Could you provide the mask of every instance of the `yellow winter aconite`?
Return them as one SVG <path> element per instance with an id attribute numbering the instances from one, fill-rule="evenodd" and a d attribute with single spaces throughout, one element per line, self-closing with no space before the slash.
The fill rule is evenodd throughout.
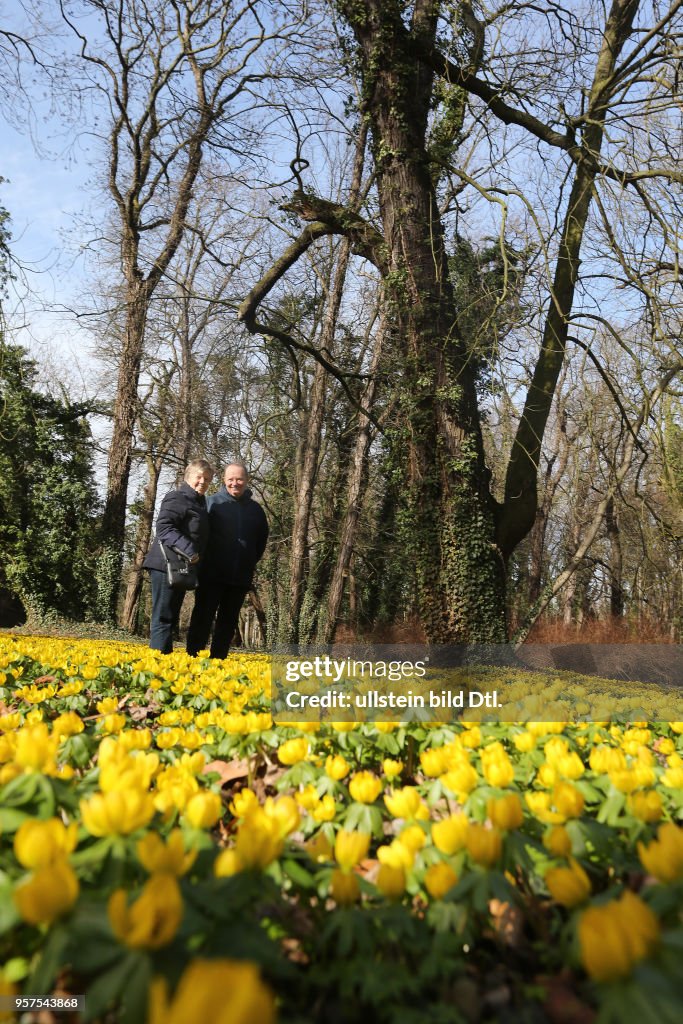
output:
<path id="1" fill-rule="evenodd" d="M 154 803 L 150 794 L 138 789 L 129 789 L 125 790 L 115 790 L 105 793 L 95 793 L 90 799 L 81 801 L 80 807 L 83 824 L 92 835 L 100 837 L 111 835 L 127 835 L 143 827 L 149 823 L 154 813 Z"/>
<path id="2" fill-rule="evenodd" d="M 626 889 L 620 898 L 603 905 L 589 908 L 581 914 L 578 929 L 581 959 L 586 970 L 596 981 L 609 982 L 626 977 L 630 974 L 635 964 L 651 955 L 659 942 L 660 930 L 656 916 L 640 897 Z"/>
<path id="3" fill-rule="evenodd" d="M 402 896 L 405 890 L 406 882 L 405 871 L 403 867 L 386 864 L 381 863 L 378 872 L 376 882 L 377 887 L 382 894 L 389 899 L 396 900 Z"/>
<path id="4" fill-rule="evenodd" d="M 384 796 L 384 803 L 392 816 L 405 819 L 427 820 L 429 816 L 428 808 L 415 787 L 405 787 L 399 790 L 393 790 Z"/>
<path id="5" fill-rule="evenodd" d="M 290 766 L 306 759 L 310 749 L 309 741 L 304 737 L 289 740 L 279 746 L 277 752 L 280 762 L 284 765 Z"/>
<path id="6" fill-rule="evenodd" d="M 483 825 L 475 823 L 470 823 L 466 832 L 465 841 L 467 851 L 473 862 L 486 868 L 490 868 L 499 860 L 502 852 L 502 837 L 499 829 L 495 827 L 488 829 Z"/>
<path id="7" fill-rule="evenodd" d="M 349 906 L 357 902 L 360 898 L 360 885 L 357 875 L 340 869 L 334 869 L 331 876 L 330 889 L 330 895 L 339 906 Z"/>
<path id="8" fill-rule="evenodd" d="M 140 862 L 150 874 L 165 872 L 178 876 L 184 875 L 190 868 L 196 860 L 197 850 L 186 851 L 182 832 L 178 829 L 174 829 L 168 836 L 165 842 L 157 833 L 149 832 L 136 844 L 136 852 Z"/>
<path id="9" fill-rule="evenodd" d="M 176 878 L 165 872 L 151 876 L 138 897 L 129 905 L 127 892 L 122 889 L 116 890 L 109 898 L 107 909 L 112 930 L 120 942 L 134 949 L 157 949 L 169 943 L 175 935 L 183 915 L 183 902 Z"/>
<path id="10" fill-rule="evenodd" d="M 499 798 L 490 798 L 487 802 L 487 814 L 493 825 L 505 831 L 516 829 L 522 826 L 524 816 L 522 804 L 518 794 L 512 793 Z"/>
<path id="11" fill-rule="evenodd" d="M 25 880 L 19 883 L 13 893 L 14 902 L 23 920 L 33 925 L 51 924 L 71 909 L 79 894 L 79 883 L 72 868 L 65 859 L 57 859 L 39 868 Z"/>
<path id="12" fill-rule="evenodd" d="M 221 817 L 223 812 L 223 806 L 219 794 L 209 791 L 201 791 L 190 797 L 183 811 L 183 818 L 193 827 L 199 829 L 211 829 Z"/>
<path id="13" fill-rule="evenodd" d="M 431 832 L 432 840 L 437 849 L 447 855 L 451 855 L 464 848 L 469 825 L 467 817 L 463 813 L 458 813 L 433 824 Z"/>
<path id="14" fill-rule="evenodd" d="M 545 877 L 546 884 L 554 900 L 567 908 L 572 908 L 579 905 L 587 900 L 591 892 L 591 883 L 586 873 L 582 867 L 574 858 L 570 858 L 568 867 L 562 867 L 552 868 L 547 871 Z"/>
<path id="15" fill-rule="evenodd" d="M 350 766 L 342 755 L 329 755 L 326 760 L 325 765 L 326 774 L 335 781 L 339 781 L 346 777 L 350 771 Z"/>
<path id="16" fill-rule="evenodd" d="M 376 800 L 382 789 L 382 784 L 379 778 L 368 771 L 362 771 L 355 774 L 350 781 L 349 786 L 349 791 L 353 800 L 362 803 L 370 804 Z"/>
<path id="17" fill-rule="evenodd" d="M 668 822 L 659 826 L 656 838 L 647 845 L 639 841 L 637 845 L 639 857 L 645 869 L 662 883 L 670 883 L 683 879 L 683 829 L 672 822 Z"/>
<path id="18" fill-rule="evenodd" d="M 59 818 L 52 818 L 48 820 L 30 819 L 22 823 L 14 837 L 14 850 L 16 858 L 23 867 L 30 869 L 39 868 L 64 858 L 76 848 L 78 827 L 75 822 L 67 827 Z"/>
<path id="19" fill-rule="evenodd" d="M 444 860 L 431 865 L 425 873 L 424 882 L 426 888 L 430 895 L 435 899 L 440 899 L 457 883 L 458 879 L 456 873 Z"/>
<path id="20" fill-rule="evenodd" d="M 340 830 L 336 836 L 334 850 L 335 858 L 343 871 L 348 871 L 354 867 L 367 856 L 371 837 L 368 833 L 353 831 Z"/>
<path id="21" fill-rule="evenodd" d="M 167 981 L 158 977 L 151 984 L 147 1024 L 186 1024 L 190 1021 L 204 1021 L 213 1024 L 275 1024 L 275 1001 L 272 993 L 262 981 L 256 965 L 247 961 L 233 961 L 224 959 L 204 960 L 198 959 L 192 961 L 185 970 L 172 997 L 169 999 Z"/>

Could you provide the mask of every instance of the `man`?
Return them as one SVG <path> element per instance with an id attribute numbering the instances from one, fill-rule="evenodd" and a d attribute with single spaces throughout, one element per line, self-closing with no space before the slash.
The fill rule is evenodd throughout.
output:
<path id="1" fill-rule="evenodd" d="M 251 586 L 256 565 L 263 554 L 268 536 L 268 524 L 262 508 L 251 496 L 252 492 L 248 487 L 248 474 L 244 463 L 237 461 L 226 466 L 223 485 L 217 493 L 207 499 L 209 514 L 209 541 L 200 567 L 199 582 L 187 637 L 187 652 L 193 656 L 207 646 L 212 627 L 213 631 L 210 652 L 212 658 L 225 658 L 238 625 L 239 613 L 244 599 Z"/>
<path id="2" fill-rule="evenodd" d="M 208 540 L 209 526 L 205 493 L 213 478 L 214 470 L 206 460 L 199 459 L 190 462 L 185 471 L 183 483 L 175 490 L 168 493 L 162 501 L 156 524 L 156 533 L 154 541 L 143 563 L 145 569 L 149 570 L 152 593 L 152 605 L 150 647 L 166 654 L 173 652 L 173 634 L 178 622 L 185 591 L 172 588 L 167 580 L 165 559 L 160 546 L 161 543 L 183 554 L 190 564 L 195 564 L 201 560 Z"/>

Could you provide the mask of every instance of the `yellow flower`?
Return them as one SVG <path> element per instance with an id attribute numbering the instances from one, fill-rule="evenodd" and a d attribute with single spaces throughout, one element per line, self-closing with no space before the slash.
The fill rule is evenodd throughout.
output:
<path id="1" fill-rule="evenodd" d="M 464 814 L 457 813 L 433 824 L 431 832 L 433 842 L 440 851 L 447 855 L 454 854 L 464 847 L 469 824 L 468 820 Z"/>
<path id="2" fill-rule="evenodd" d="M 302 790 L 295 794 L 296 801 L 304 810 L 309 812 L 316 808 L 320 802 L 320 798 L 314 786 L 309 784 Z"/>
<path id="3" fill-rule="evenodd" d="M 429 777 L 436 777 L 444 773 L 447 769 L 446 759 L 447 755 L 444 748 L 430 748 L 420 753 L 420 760 L 423 772 Z"/>
<path id="4" fill-rule="evenodd" d="M 400 898 L 404 892 L 406 883 L 405 872 L 403 868 L 386 864 L 380 864 L 376 882 L 377 887 L 383 895 L 392 900 Z"/>
<path id="5" fill-rule="evenodd" d="M 583 796 L 578 789 L 568 782 L 560 782 L 553 788 L 552 801 L 558 812 L 566 818 L 575 818 L 580 817 L 583 812 L 585 800 Z"/>
<path id="6" fill-rule="evenodd" d="M 546 884 L 554 900 L 564 906 L 570 909 L 586 901 L 591 894 L 591 884 L 585 871 L 574 858 L 570 858 L 568 867 L 551 868 L 546 872 L 545 879 Z"/>
<path id="7" fill-rule="evenodd" d="M 349 791 L 353 800 L 362 803 L 370 804 L 376 800 L 380 793 L 382 788 L 382 784 L 379 778 L 368 771 L 362 771 L 356 773 L 352 778 L 349 784 Z"/>
<path id="8" fill-rule="evenodd" d="M 263 806 L 263 810 L 267 816 L 276 822 L 281 837 L 285 837 L 295 831 L 300 823 L 300 814 L 295 799 L 287 794 L 275 799 L 268 797 Z"/>
<path id="9" fill-rule="evenodd" d="M 148 824 L 154 813 L 154 803 L 149 793 L 136 789 L 116 790 L 106 793 L 95 793 L 90 799 L 81 801 L 80 805 L 82 821 L 87 830 L 93 835 L 102 837 L 108 835 L 127 835 Z"/>
<path id="10" fill-rule="evenodd" d="M 499 828 L 507 831 L 518 828 L 523 824 L 523 808 L 518 794 L 512 793 L 499 798 L 492 798 L 487 801 L 487 814 L 492 823 Z"/>
<path id="11" fill-rule="evenodd" d="M 400 775 L 403 769 L 403 763 L 399 761 L 391 759 L 384 759 L 382 763 L 382 770 L 385 777 L 391 781 Z"/>
<path id="12" fill-rule="evenodd" d="M 548 763 L 544 763 L 539 767 L 535 781 L 541 786 L 545 788 L 552 788 L 557 780 L 557 771 L 555 767 Z"/>
<path id="13" fill-rule="evenodd" d="M 464 800 L 467 796 L 475 787 L 479 781 L 479 777 L 476 770 L 469 762 L 464 761 L 456 765 L 440 776 L 440 780 L 443 785 L 452 792 L 457 795 L 460 800 Z"/>
<path id="14" fill-rule="evenodd" d="M 53 736 L 57 736 L 61 741 L 73 735 L 81 733 L 85 727 L 83 722 L 77 713 L 73 711 L 69 711 L 61 714 L 55 718 L 52 724 L 52 730 Z"/>
<path id="15" fill-rule="evenodd" d="M 328 793 L 322 799 L 312 814 L 313 819 L 320 823 L 333 820 L 336 815 L 336 807 L 333 796 Z"/>
<path id="16" fill-rule="evenodd" d="M 444 861 L 439 861 L 429 867 L 424 876 L 424 883 L 427 890 L 432 898 L 437 899 L 441 899 L 457 882 L 457 876 L 451 867 Z"/>
<path id="17" fill-rule="evenodd" d="M 671 883 L 683 878 L 683 830 L 671 821 L 659 826 L 656 839 L 646 846 L 639 841 L 637 845 L 640 860 L 647 872 L 663 883 Z"/>
<path id="18" fill-rule="evenodd" d="M 342 755 L 328 756 L 325 763 L 325 771 L 329 778 L 338 781 L 346 777 L 350 770 L 350 766 Z"/>
<path id="19" fill-rule="evenodd" d="M 532 732 L 524 731 L 513 736 L 513 742 L 517 751 L 522 753 L 529 752 L 535 748 L 536 743 L 536 739 Z"/>
<path id="20" fill-rule="evenodd" d="M 283 836 L 280 822 L 274 817 L 269 816 L 262 808 L 257 808 L 250 812 L 238 829 L 236 838 L 235 849 L 240 861 L 244 868 L 257 870 L 265 868 L 280 855 L 283 847 Z"/>
<path id="21" fill-rule="evenodd" d="M 663 804 L 661 796 L 656 790 L 641 790 L 628 795 L 627 802 L 628 809 L 633 816 L 642 821 L 647 823 L 651 823 L 661 819 L 663 812 Z"/>
<path id="22" fill-rule="evenodd" d="M 97 703 L 97 710 L 103 715 L 111 714 L 118 710 L 119 702 L 117 697 L 107 697 Z"/>
<path id="23" fill-rule="evenodd" d="M 662 774 L 661 779 L 662 784 L 668 788 L 683 788 L 683 766 L 671 766 Z"/>
<path id="24" fill-rule="evenodd" d="M 400 834 L 400 842 L 414 853 L 415 853 L 424 847 L 426 840 L 426 836 L 424 831 L 417 823 L 404 828 Z"/>
<path id="25" fill-rule="evenodd" d="M 116 890 L 110 897 L 108 903 L 108 915 L 113 932 L 122 943 L 134 949 L 157 949 L 169 943 L 176 934 L 183 915 L 183 901 L 176 878 L 169 873 L 160 873 L 151 876 L 143 888 L 138 898 L 128 907 L 128 893 L 122 889 Z"/>
<path id="26" fill-rule="evenodd" d="M 394 867 L 399 867 L 408 870 L 412 867 L 415 857 L 415 853 L 407 846 L 402 843 L 400 839 L 394 839 L 390 845 L 380 846 L 377 851 L 377 857 L 381 864 L 385 864 Z"/>
<path id="27" fill-rule="evenodd" d="M 502 839 L 500 831 L 496 828 L 487 829 L 483 824 L 469 823 L 465 839 L 467 851 L 472 861 L 487 868 L 491 867 L 499 860 L 502 850 Z"/>
<path id="28" fill-rule="evenodd" d="M 15 762 L 26 771 L 48 772 L 55 767 L 55 759 L 59 743 L 59 736 L 50 735 L 47 725 L 43 721 L 33 725 L 24 727 L 16 733 L 16 747 L 14 755 Z"/>
<path id="29" fill-rule="evenodd" d="M 186 852 L 183 835 L 180 829 L 173 829 L 165 842 L 156 832 L 148 832 L 138 842 L 136 848 L 137 855 L 140 862 L 150 874 L 161 872 L 167 872 L 176 876 L 183 876 L 193 864 L 197 855 L 197 851 L 193 850 Z"/>
<path id="30" fill-rule="evenodd" d="M 214 873 L 216 877 L 229 877 L 243 870 L 243 866 L 235 849 L 223 849 L 214 862 Z"/>
<path id="31" fill-rule="evenodd" d="M 567 857 L 571 853 L 572 847 L 572 842 L 569 834 L 563 825 L 555 825 L 549 829 L 543 837 L 543 844 L 550 853 L 557 857 Z"/>
<path id="32" fill-rule="evenodd" d="M 19 883 L 13 893 L 14 901 L 23 920 L 33 925 L 50 924 L 69 911 L 77 899 L 79 891 L 79 883 L 69 863 L 64 857 L 41 867 L 27 879 Z"/>
<path id="33" fill-rule="evenodd" d="M 330 895 L 339 906 L 348 906 L 358 901 L 360 897 L 360 887 L 358 879 L 356 875 L 336 868 L 332 873 L 330 891 Z"/>
<path id="34" fill-rule="evenodd" d="M 183 813 L 183 818 L 193 827 L 199 829 L 211 829 L 221 817 L 223 812 L 223 807 L 220 795 L 212 791 L 205 790 L 197 793 L 189 799 Z"/>
<path id="35" fill-rule="evenodd" d="M 510 785 L 514 779 L 514 767 L 506 756 L 482 763 L 482 770 L 485 778 L 489 785 L 499 788 L 504 788 Z"/>
<path id="36" fill-rule="evenodd" d="M 366 857 L 370 843 L 370 834 L 362 832 L 341 830 L 335 836 L 335 857 L 342 870 L 349 871 Z"/>
<path id="37" fill-rule="evenodd" d="M 234 796 L 230 805 L 230 810 L 235 817 L 241 818 L 245 817 L 250 810 L 259 805 L 257 795 L 250 789 L 243 789 Z"/>
<path id="38" fill-rule="evenodd" d="M 78 827 L 75 822 L 66 827 L 58 817 L 47 820 L 29 819 L 23 822 L 15 835 L 14 842 L 14 850 L 16 858 L 23 867 L 30 869 L 38 868 L 62 859 L 76 848 Z"/>
<path id="39" fill-rule="evenodd" d="M 659 942 L 659 923 L 654 913 L 638 896 L 627 890 L 619 899 L 597 907 L 590 907 L 581 914 L 578 927 L 581 961 L 590 976 L 599 982 L 610 982 L 629 976 L 635 964 L 651 955 Z"/>
<path id="40" fill-rule="evenodd" d="M 185 1024 L 192 1020 L 210 1022 L 214 1024 L 275 1024 L 275 1004 L 273 995 L 260 978 L 258 967 L 251 962 L 222 959 L 192 960 L 184 972 L 173 996 L 169 1002 L 166 979 L 155 978 L 150 987 L 147 1024 Z"/>
<path id="41" fill-rule="evenodd" d="M 414 787 L 407 786 L 401 789 L 392 791 L 384 796 L 384 802 L 391 815 L 396 818 L 426 820 L 429 816 L 428 810 L 418 792 Z"/>
<path id="42" fill-rule="evenodd" d="M 309 742 L 305 737 L 298 737 L 284 742 L 278 748 L 277 752 L 279 760 L 283 765 L 290 766 L 306 759 L 308 755 L 310 747 Z"/>

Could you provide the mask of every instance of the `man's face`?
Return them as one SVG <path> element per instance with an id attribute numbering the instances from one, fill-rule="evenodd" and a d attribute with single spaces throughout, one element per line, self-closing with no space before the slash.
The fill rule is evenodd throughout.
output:
<path id="1" fill-rule="evenodd" d="M 225 469 L 224 480 L 227 492 L 232 496 L 236 498 L 241 497 L 245 490 L 247 483 L 247 477 L 243 468 L 236 465 L 230 465 Z"/>
<path id="2" fill-rule="evenodd" d="M 186 483 L 201 495 L 205 494 L 213 478 L 213 474 L 200 469 L 196 469 L 191 471 Z"/>

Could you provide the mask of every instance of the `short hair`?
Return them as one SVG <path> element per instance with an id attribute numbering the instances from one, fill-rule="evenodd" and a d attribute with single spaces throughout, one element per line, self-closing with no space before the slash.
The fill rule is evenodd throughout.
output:
<path id="1" fill-rule="evenodd" d="M 242 469 L 244 473 L 247 478 L 249 477 L 249 472 L 245 462 L 240 459 L 233 459 L 225 463 L 224 470 L 224 474 L 230 466 L 236 466 Z"/>
<path id="2" fill-rule="evenodd" d="M 215 472 L 214 468 L 206 459 L 196 459 L 187 464 L 184 474 L 184 480 L 187 481 L 188 477 L 193 470 L 201 470 L 205 475 L 210 473 L 212 477 Z"/>

